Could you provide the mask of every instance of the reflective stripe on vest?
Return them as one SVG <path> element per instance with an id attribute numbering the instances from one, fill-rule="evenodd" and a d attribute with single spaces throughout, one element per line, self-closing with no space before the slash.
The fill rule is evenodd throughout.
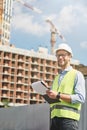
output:
<path id="1" fill-rule="evenodd" d="M 71 107 L 69 106 L 59 105 L 55 105 L 50 108 L 51 111 L 55 109 L 62 109 L 72 111 L 77 113 L 81 113 L 79 112 L 81 111 L 76 108 Z"/>

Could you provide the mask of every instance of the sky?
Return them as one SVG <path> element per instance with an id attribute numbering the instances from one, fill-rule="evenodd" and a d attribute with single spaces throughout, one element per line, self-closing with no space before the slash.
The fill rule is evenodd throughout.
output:
<path id="1" fill-rule="evenodd" d="M 11 25 L 11 34 L 10 43 L 15 45 L 18 48 L 29 50 L 33 49 L 37 52 L 39 47 L 44 47 L 48 49 L 48 53 L 50 54 L 51 50 L 51 45 L 50 41 L 51 37 L 51 28 L 50 24 L 46 22 L 47 19 L 51 20 L 54 25 L 55 25 L 56 29 L 60 31 L 61 33 L 65 38 L 67 42 L 71 47 L 73 51 L 73 59 L 79 60 L 81 65 L 82 64 L 87 65 L 87 57 L 86 59 L 87 53 L 87 0 L 22 0 L 26 3 L 27 3 L 32 6 L 37 8 L 43 12 L 40 14 L 28 8 L 21 4 L 16 0 L 13 3 L 13 9 Z M 58 44 L 63 43 L 63 40 L 57 35 L 56 34 L 56 39 L 55 48 L 57 48 Z"/>

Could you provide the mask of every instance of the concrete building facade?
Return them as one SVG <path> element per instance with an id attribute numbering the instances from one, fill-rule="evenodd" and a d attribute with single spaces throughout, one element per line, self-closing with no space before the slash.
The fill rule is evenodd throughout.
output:
<path id="1" fill-rule="evenodd" d="M 48 82 L 49 85 L 53 84 L 52 83 L 52 81 L 58 70 L 58 69 L 56 66 L 56 58 L 47 54 L 46 55 L 40 52 L 29 51 L 16 48 L 15 48 L 8 46 L 0 46 L 0 101 L 1 103 L 8 99 L 9 103 L 18 104 L 30 104 L 43 102 L 43 101 L 42 97 L 32 90 L 31 86 L 30 88 L 31 83 L 42 79 Z"/>

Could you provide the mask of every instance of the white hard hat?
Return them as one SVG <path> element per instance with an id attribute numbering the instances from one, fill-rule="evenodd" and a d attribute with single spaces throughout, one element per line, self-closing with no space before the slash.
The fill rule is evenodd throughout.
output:
<path id="1" fill-rule="evenodd" d="M 73 55 L 72 50 L 70 46 L 69 45 L 65 43 L 60 43 L 62 44 L 59 44 L 57 49 L 54 51 L 56 52 L 60 50 L 64 50 L 70 53 L 72 57 Z"/>

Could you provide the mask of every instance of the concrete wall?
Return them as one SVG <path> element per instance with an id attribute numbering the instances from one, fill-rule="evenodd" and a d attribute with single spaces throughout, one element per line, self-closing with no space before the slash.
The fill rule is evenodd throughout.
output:
<path id="1" fill-rule="evenodd" d="M 49 115 L 50 115 L 49 111 L 49 107 L 48 104 L 44 103 L 46 104 L 31 105 L 18 107 L 5 108 L 1 108 L 0 111 L 0 130 L 49 130 L 50 124 Z"/>

